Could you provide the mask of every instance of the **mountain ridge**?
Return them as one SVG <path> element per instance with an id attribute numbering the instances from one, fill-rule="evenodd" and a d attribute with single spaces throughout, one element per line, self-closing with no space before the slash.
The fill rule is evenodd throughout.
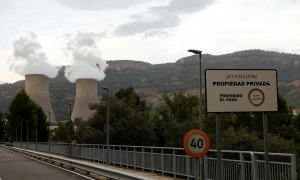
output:
<path id="1" fill-rule="evenodd" d="M 112 94 L 121 88 L 133 87 L 139 95 L 150 103 L 155 104 L 161 100 L 162 95 L 166 93 L 183 92 L 193 95 L 199 95 L 199 58 L 197 54 L 192 56 L 182 57 L 173 63 L 157 64 L 153 64 L 141 61 L 125 60 L 121 60 L 107 61 L 108 65 L 106 72 L 106 77 L 98 83 L 98 94 L 102 95 L 102 87 L 108 87 Z M 246 50 L 220 55 L 202 54 L 202 69 L 277 69 L 278 73 L 278 84 L 279 94 L 286 98 L 290 106 L 300 107 L 300 55 L 274 52 L 270 51 L 256 50 Z M 64 75 L 64 67 L 62 67 L 58 74 L 58 76 L 50 80 L 49 89 L 53 108 L 58 120 L 62 120 L 67 118 L 69 113 L 66 103 L 73 103 L 75 94 L 75 84 L 68 82 Z M 0 84 L 0 107 L 1 111 L 7 112 L 10 102 L 18 91 L 25 86 L 24 81 L 18 81 L 11 84 Z"/>

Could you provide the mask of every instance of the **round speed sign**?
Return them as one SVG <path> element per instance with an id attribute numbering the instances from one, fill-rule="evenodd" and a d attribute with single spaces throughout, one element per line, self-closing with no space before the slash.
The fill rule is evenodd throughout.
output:
<path id="1" fill-rule="evenodd" d="M 208 151 L 210 147 L 210 141 L 207 135 L 203 131 L 194 129 L 186 133 L 186 134 L 183 141 L 183 146 L 187 154 L 192 157 L 197 158 L 203 157 Z"/>

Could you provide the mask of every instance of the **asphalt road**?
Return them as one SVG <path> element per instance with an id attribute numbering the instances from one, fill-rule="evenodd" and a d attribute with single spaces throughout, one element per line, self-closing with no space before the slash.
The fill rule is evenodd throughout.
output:
<path id="1" fill-rule="evenodd" d="M 43 163 L 34 160 L 12 152 L 8 150 L 1 147 L 0 148 L 0 180 L 81 180 L 86 179 L 80 176 L 63 170 Z"/>

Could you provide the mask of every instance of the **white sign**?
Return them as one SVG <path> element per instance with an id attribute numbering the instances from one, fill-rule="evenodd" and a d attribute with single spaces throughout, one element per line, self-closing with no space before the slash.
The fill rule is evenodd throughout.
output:
<path id="1" fill-rule="evenodd" d="M 277 82 L 277 70 L 267 70 L 259 69 L 261 70 L 239 69 L 234 70 L 230 69 L 208 69 L 205 71 L 206 85 L 206 90 L 207 112 L 271 112 L 278 111 Z"/>

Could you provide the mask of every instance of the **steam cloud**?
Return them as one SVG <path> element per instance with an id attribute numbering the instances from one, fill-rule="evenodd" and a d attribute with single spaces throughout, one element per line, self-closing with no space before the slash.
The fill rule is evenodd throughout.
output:
<path id="1" fill-rule="evenodd" d="M 8 62 L 10 63 L 10 70 L 15 72 L 23 76 L 23 75 L 30 74 L 42 74 L 50 78 L 54 78 L 57 74 L 58 73 L 58 69 L 54 66 L 47 62 L 46 54 L 41 51 L 42 47 L 39 43 L 35 42 L 36 38 L 36 36 L 34 33 L 30 33 L 30 37 L 28 38 L 21 37 L 14 42 L 14 46 L 13 55 L 9 58 Z"/>
<path id="2" fill-rule="evenodd" d="M 85 78 L 94 79 L 98 81 L 102 80 L 105 76 L 104 72 L 107 66 L 106 62 L 101 58 L 101 54 L 96 44 L 97 38 L 101 37 L 101 34 L 92 33 L 84 32 L 78 32 L 76 36 L 70 39 L 67 45 L 66 50 L 67 54 L 71 55 L 73 61 L 71 66 L 65 68 L 65 76 L 69 81 L 74 83 L 78 79 L 83 79 Z"/>

